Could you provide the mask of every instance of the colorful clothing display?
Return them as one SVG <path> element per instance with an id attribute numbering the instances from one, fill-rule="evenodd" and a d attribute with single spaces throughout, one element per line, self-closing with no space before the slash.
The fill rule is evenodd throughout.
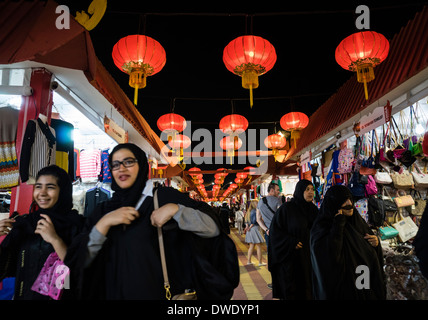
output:
<path id="1" fill-rule="evenodd" d="M 0 188 L 10 188 L 19 184 L 19 174 L 18 161 L 16 151 L 16 139 L 18 123 L 19 110 L 9 107 L 0 108 Z"/>

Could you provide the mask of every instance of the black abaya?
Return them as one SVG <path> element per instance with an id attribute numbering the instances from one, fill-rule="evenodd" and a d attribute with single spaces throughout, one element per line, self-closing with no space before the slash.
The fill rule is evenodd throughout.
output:
<path id="1" fill-rule="evenodd" d="M 268 253 L 269 269 L 272 275 L 273 297 L 275 298 L 291 300 L 296 299 L 302 300 L 311 299 L 312 295 L 312 272 L 310 256 L 310 230 L 318 212 L 317 207 L 311 202 L 307 202 L 303 197 L 303 193 L 311 182 L 306 180 L 302 180 L 297 183 L 293 199 L 289 202 L 284 203 L 275 214 L 270 227 Z M 303 244 L 302 249 L 295 249 L 299 241 Z"/>
<path id="2" fill-rule="evenodd" d="M 314 275 L 313 286 L 314 298 L 324 300 L 328 299 L 341 300 L 371 300 L 386 299 L 385 279 L 383 271 L 383 258 L 381 244 L 373 248 L 364 237 L 366 233 L 372 235 L 372 231 L 354 208 L 353 216 L 335 215 L 348 198 L 352 200 L 352 194 L 346 186 L 333 186 L 326 193 L 317 218 L 311 231 L 311 256 Z M 367 266 L 369 273 L 369 279 L 368 288 L 360 288 L 356 284 L 357 278 L 364 276 L 357 270 L 357 266 Z"/>

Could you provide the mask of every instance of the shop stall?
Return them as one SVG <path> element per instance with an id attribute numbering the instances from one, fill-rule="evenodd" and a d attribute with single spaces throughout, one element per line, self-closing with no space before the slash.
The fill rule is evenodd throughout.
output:
<path id="1" fill-rule="evenodd" d="M 321 204 L 323 195 L 333 185 L 347 185 L 353 194 L 357 211 L 380 237 L 385 259 L 388 299 L 402 300 L 413 299 L 428 299 L 428 283 L 419 270 L 418 261 L 413 251 L 412 242 L 417 233 L 426 204 L 428 184 L 428 65 L 427 38 L 423 31 L 427 28 L 428 9 L 426 8 L 404 27 L 390 42 L 391 51 L 387 60 L 377 68 L 375 81 L 370 84 L 371 99 L 365 101 L 362 89 L 357 86 L 356 79 L 352 78 L 347 82 L 310 117 L 309 125 L 303 132 L 295 153 L 287 155 L 290 160 L 299 161 L 299 178 L 313 181 L 319 194 Z M 412 50 L 403 50 L 410 46 Z M 404 57 L 404 51 L 410 56 Z"/>

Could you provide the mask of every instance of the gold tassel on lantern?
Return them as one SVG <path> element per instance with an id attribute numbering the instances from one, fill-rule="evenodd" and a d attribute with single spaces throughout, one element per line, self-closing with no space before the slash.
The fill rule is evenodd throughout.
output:
<path id="1" fill-rule="evenodd" d="M 298 130 L 292 130 L 291 132 L 290 139 L 294 140 L 294 146 L 296 149 L 297 140 L 300 139 L 300 131 Z"/>
<path id="2" fill-rule="evenodd" d="M 242 87 L 250 90 L 250 105 L 251 109 L 253 105 L 253 91 L 251 90 L 258 88 L 259 84 L 258 79 L 258 75 L 256 71 L 249 69 L 251 70 L 247 70 L 242 73 Z"/>
<path id="3" fill-rule="evenodd" d="M 374 80 L 374 72 L 373 68 L 371 64 L 360 64 L 362 65 L 357 65 L 357 81 L 361 83 L 364 83 L 364 88 L 365 96 L 366 100 L 368 100 L 368 96 L 367 83 L 373 80 Z"/>
<path id="4" fill-rule="evenodd" d="M 134 93 L 134 105 L 137 105 L 138 97 L 138 90 L 141 88 L 145 88 L 146 86 L 146 74 L 143 68 L 133 68 L 130 74 L 129 81 L 129 85 L 134 88 L 135 88 Z"/>

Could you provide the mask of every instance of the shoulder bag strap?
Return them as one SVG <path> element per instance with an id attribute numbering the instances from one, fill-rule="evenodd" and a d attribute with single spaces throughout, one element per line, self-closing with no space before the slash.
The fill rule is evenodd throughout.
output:
<path id="1" fill-rule="evenodd" d="M 160 227 L 157 228 L 158 234 L 159 245 L 160 251 L 160 255 L 164 280 L 164 287 L 166 291 L 166 297 L 169 301 L 171 298 L 170 285 L 168 277 L 166 262 L 165 255 L 162 228 Z M 154 204 L 154 208 L 155 210 L 159 208 L 157 194 L 157 188 L 154 192 L 153 198 Z"/>
<path id="2" fill-rule="evenodd" d="M 264 203 L 268 208 L 271 212 L 275 214 L 275 212 L 269 205 L 266 197 L 264 197 L 263 200 Z"/>

